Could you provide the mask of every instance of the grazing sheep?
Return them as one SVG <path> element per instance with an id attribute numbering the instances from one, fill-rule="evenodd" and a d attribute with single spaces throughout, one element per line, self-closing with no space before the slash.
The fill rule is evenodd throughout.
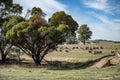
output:
<path id="1" fill-rule="evenodd" d="M 93 47 L 94 51 L 96 48 L 97 47 Z"/>
<path id="2" fill-rule="evenodd" d="M 102 53 L 102 51 L 98 52 L 101 53 Z"/>
<path id="3" fill-rule="evenodd" d="M 111 51 L 111 53 L 116 53 L 113 51 Z"/>
<path id="4" fill-rule="evenodd" d="M 90 50 L 87 52 L 92 53 L 92 51 Z"/>
<path id="5" fill-rule="evenodd" d="M 95 56 L 97 54 L 101 54 L 103 52 L 101 51 L 94 51 Z"/>
<path id="6" fill-rule="evenodd" d="M 99 54 L 99 51 L 96 51 L 96 54 Z"/>
<path id="7" fill-rule="evenodd" d="M 79 47 L 76 47 L 76 49 L 79 49 Z"/>
<path id="8" fill-rule="evenodd" d="M 99 47 L 96 47 L 96 49 L 99 49 Z"/>
<path id="9" fill-rule="evenodd" d="M 67 50 L 65 50 L 65 52 L 70 52 Z"/>
<path id="10" fill-rule="evenodd" d="M 100 48 L 101 49 L 103 49 L 102 45 Z"/>
<path id="11" fill-rule="evenodd" d="M 59 51 L 62 52 L 61 48 Z"/>
<path id="12" fill-rule="evenodd" d="M 75 49 L 75 47 L 71 48 L 74 49 Z"/>

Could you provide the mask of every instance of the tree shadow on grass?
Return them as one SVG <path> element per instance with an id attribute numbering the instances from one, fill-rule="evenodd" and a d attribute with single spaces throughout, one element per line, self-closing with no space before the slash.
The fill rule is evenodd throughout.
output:
<path id="1" fill-rule="evenodd" d="M 57 61 L 53 61 L 50 65 L 49 63 L 47 68 L 51 70 L 65 70 L 78 69 L 84 69 L 92 65 L 93 63 L 92 62 L 94 61 L 81 62 L 71 62 L 73 63 L 69 62 L 67 62 L 63 61 L 65 62 Z"/>
<path id="2" fill-rule="evenodd" d="M 49 66 L 48 65 L 48 69 L 53 70 L 65 70 L 78 69 L 84 69 L 92 66 L 97 62 L 104 58 L 110 57 L 115 55 L 113 54 L 108 54 L 110 55 L 106 55 L 97 59 L 93 60 L 91 60 L 84 62 L 72 62 L 58 61 L 51 61 L 53 62 L 47 61 Z"/>
<path id="3" fill-rule="evenodd" d="M 114 56 L 114 54 L 108 54 L 110 55 L 106 55 L 97 59 L 93 60 L 91 60 L 84 62 L 73 62 L 59 61 L 48 61 L 44 59 L 44 62 L 40 65 L 35 65 L 34 62 L 29 61 L 25 61 L 21 63 L 23 64 L 19 64 L 18 61 L 14 60 L 13 61 L 9 60 L 9 62 L 5 64 L 6 65 L 7 64 L 8 66 L 12 64 L 16 64 L 22 67 L 31 68 L 46 68 L 50 70 L 64 70 L 79 69 L 84 69 L 90 67 L 96 63 L 97 62 L 104 58 L 111 57 L 109 56 Z M 0 65 L 4 65 L 3 64 L 0 63 Z"/>

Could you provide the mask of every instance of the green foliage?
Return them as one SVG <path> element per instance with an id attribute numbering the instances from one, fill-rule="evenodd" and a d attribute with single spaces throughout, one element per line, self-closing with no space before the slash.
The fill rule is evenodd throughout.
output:
<path id="1" fill-rule="evenodd" d="M 67 33 L 69 30 L 69 26 L 64 24 L 60 24 L 57 28 L 57 30 L 58 30 L 62 32 Z"/>
<path id="2" fill-rule="evenodd" d="M 39 8 L 33 7 L 31 11 L 31 15 L 32 15 L 28 21 L 30 25 L 34 27 L 34 29 L 36 29 L 40 27 L 41 26 L 47 25 L 47 23 L 45 19 L 44 20 L 45 13 Z"/>
<path id="3" fill-rule="evenodd" d="M 43 39 L 45 42 L 50 41 L 53 43 L 55 43 L 61 39 L 64 38 L 63 35 L 63 33 L 68 26 L 64 25 L 63 24 L 61 29 L 60 27 L 62 26 L 57 27 L 57 28 L 53 26 L 45 27 L 47 26 L 42 26 L 36 30 L 26 22 L 21 22 L 16 25 L 12 27 L 12 29 L 7 32 L 6 37 L 8 39 L 12 40 L 14 42 L 18 40 L 16 39 L 20 40 L 21 38 L 22 42 L 21 40 L 22 43 L 24 39 L 25 40 L 27 40 L 30 36 L 31 40 L 34 38 L 39 38 L 39 37 Z M 41 37 L 45 36 L 44 37 L 44 38 Z M 16 44 L 18 44 L 17 42 Z M 23 40 L 22 39 L 23 37 Z"/>
<path id="4" fill-rule="evenodd" d="M 2 18 L 8 15 L 12 14 L 16 14 L 17 15 L 22 13 L 22 6 L 18 5 L 20 4 L 15 4 L 14 5 L 13 0 L 1 0 L 0 3 L 0 10 L 1 14 L 0 12 L 0 17 L 2 17 Z"/>
<path id="5" fill-rule="evenodd" d="M 62 12 L 58 12 L 54 13 L 50 19 L 50 21 L 49 21 L 51 25 L 59 26 L 58 25 L 60 24 L 64 24 L 65 22 L 64 23 L 66 15 L 65 12 L 61 11 Z"/>
<path id="6" fill-rule="evenodd" d="M 9 30 L 15 25 L 20 22 L 24 21 L 24 18 L 20 16 L 12 15 L 10 15 L 6 17 L 5 20 L 4 24 L 3 25 L 3 29 L 5 33 Z"/>
<path id="7" fill-rule="evenodd" d="M 69 15 L 64 12 L 65 11 L 62 11 L 54 13 L 50 19 L 49 20 L 50 25 L 58 26 L 60 24 L 65 24 L 69 26 L 69 32 L 71 32 L 71 35 L 75 35 L 75 31 L 77 30 L 78 25 L 76 21 Z"/>
<path id="8" fill-rule="evenodd" d="M 14 0 L 0 0 L 0 17 L 2 17 L 8 14 L 8 10 L 9 12 L 11 5 L 12 7 L 13 1 Z"/>
<path id="9" fill-rule="evenodd" d="M 6 38 L 12 40 L 10 41 L 17 42 L 15 41 L 20 40 L 20 38 L 24 37 L 24 34 L 30 31 L 30 25 L 29 27 L 28 23 L 24 22 L 21 22 L 16 25 L 12 27 L 12 30 L 11 28 L 8 32 L 7 30 Z M 16 44 L 17 44 L 17 43 L 16 42 Z"/>
<path id="10" fill-rule="evenodd" d="M 4 22 L 4 18 L 8 13 L 6 12 L 9 12 L 9 9 L 12 4 L 13 0 L 0 0 L 0 28 Z"/>
<path id="11" fill-rule="evenodd" d="M 45 15 L 45 14 L 42 10 L 42 9 L 35 7 L 33 7 L 31 11 L 31 15 L 34 16 L 44 17 Z"/>
<path id="12" fill-rule="evenodd" d="M 43 56 L 44 58 L 44 56 L 50 49 L 54 49 L 57 45 L 57 44 L 61 43 L 64 39 L 63 32 L 66 25 L 63 26 L 64 28 L 60 30 L 57 30 L 59 29 L 53 26 L 41 26 L 41 27 L 36 29 L 29 25 L 28 22 L 21 22 L 11 28 L 7 33 L 6 36 L 7 40 L 8 40 L 13 44 L 16 46 L 17 46 L 25 50 L 27 54 L 31 55 L 29 56 L 34 56 L 33 60 L 35 60 L 35 63 L 38 64 L 41 62 L 42 61 L 40 61 Z M 47 51 L 45 50 L 47 47 Z M 37 55 L 39 56 L 36 56 Z M 40 58 L 37 58 L 38 57 Z M 37 61 L 39 62 L 36 62 Z"/>
<path id="13" fill-rule="evenodd" d="M 78 38 L 78 39 L 84 43 L 85 45 L 85 41 L 91 38 L 92 32 L 91 30 L 90 32 L 89 26 L 88 28 L 86 24 L 83 25 L 82 24 L 78 30 L 78 35 L 79 33 Z"/>
<path id="14" fill-rule="evenodd" d="M 47 25 L 47 23 L 43 18 L 32 16 L 31 18 L 30 16 L 29 23 L 30 25 L 37 29 L 38 28 L 41 26 Z"/>
<path id="15" fill-rule="evenodd" d="M 63 34 L 64 35 L 61 30 L 60 32 L 56 27 L 52 26 L 50 27 L 48 27 L 48 33 L 45 38 L 46 40 L 47 41 L 51 43 L 52 41 L 53 44 L 57 44 L 61 43 L 64 39 L 64 38 Z"/>
<path id="16" fill-rule="evenodd" d="M 13 2 L 13 0 L 0 0 L 0 5 L 1 7 L 4 3 L 5 6 L 10 6 Z"/>
<path id="17" fill-rule="evenodd" d="M 45 36 L 47 33 L 47 27 L 45 26 L 41 26 L 38 30 L 38 31 L 41 36 Z"/>

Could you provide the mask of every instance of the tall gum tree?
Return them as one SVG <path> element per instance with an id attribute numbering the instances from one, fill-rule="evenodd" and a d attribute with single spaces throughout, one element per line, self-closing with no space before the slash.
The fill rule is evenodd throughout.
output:
<path id="1" fill-rule="evenodd" d="M 85 41 L 91 38 L 92 32 L 93 31 L 90 31 L 89 27 L 85 24 L 84 24 L 80 26 L 78 30 L 78 35 L 79 33 L 78 38 L 82 43 L 83 41 L 84 46 L 85 45 Z"/>
<path id="2" fill-rule="evenodd" d="M 10 50 L 12 46 L 13 45 L 9 43 L 6 39 L 5 34 L 6 36 L 6 31 L 7 31 L 14 25 L 19 22 L 20 22 L 17 17 L 13 16 L 9 17 L 11 16 L 8 17 L 8 15 L 19 15 L 22 11 L 22 7 L 18 4 L 13 4 L 13 0 L 0 0 L 0 51 L 2 62 L 3 63 L 7 62 L 6 61 L 6 57 Z"/>

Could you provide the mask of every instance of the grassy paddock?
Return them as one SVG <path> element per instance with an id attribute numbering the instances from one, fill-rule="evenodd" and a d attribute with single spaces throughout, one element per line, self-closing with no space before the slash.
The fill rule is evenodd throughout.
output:
<path id="1" fill-rule="evenodd" d="M 13 64 L 10 64 L 0 65 L 0 80 L 119 80 L 120 78 L 120 65 L 116 65 L 103 68 L 99 69 L 92 66 L 93 65 L 95 60 L 103 56 L 108 54 L 113 50 L 116 48 L 118 48 L 119 51 L 120 49 L 120 44 L 108 43 L 102 43 L 98 44 L 90 44 L 92 45 L 87 44 L 86 46 L 80 45 L 82 44 L 76 45 L 59 45 L 60 48 L 61 46 L 69 48 L 69 52 L 64 51 L 67 49 L 62 49 L 62 52 L 58 51 L 56 51 L 50 52 L 47 56 L 46 54 L 45 60 L 51 63 L 51 64 L 43 66 L 34 66 L 36 65 L 29 66 L 31 65 L 27 66 L 21 65 L 21 66 Z M 102 52 L 104 53 L 100 54 L 96 54 L 96 55 L 88 53 L 88 52 L 89 51 L 80 49 L 80 47 L 86 48 L 84 47 L 88 46 L 90 47 L 99 46 L 103 46 Z M 79 47 L 79 49 L 71 49 L 74 47 Z M 59 63 L 61 64 L 58 64 Z"/>
<path id="2" fill-rule="evenodd" d="M 95 80 L 103 78 L 107 78 L 112 77 L 114 78 L 111 80 L 119 80 L 119 78 L 115 78 L 115 77 L 120 76 L 120 65 L 107 67 L 106 68 L 98 69 L 92 67 L 84 69 L 79 69 L 63 70 L 58 69 L 54 70 L 49 68 L 30 68 L 22 67 L 14 65 L 9 65 L 11 66 L 5 65 L 4 66 L 0 66 L 0 80 Z"/>

